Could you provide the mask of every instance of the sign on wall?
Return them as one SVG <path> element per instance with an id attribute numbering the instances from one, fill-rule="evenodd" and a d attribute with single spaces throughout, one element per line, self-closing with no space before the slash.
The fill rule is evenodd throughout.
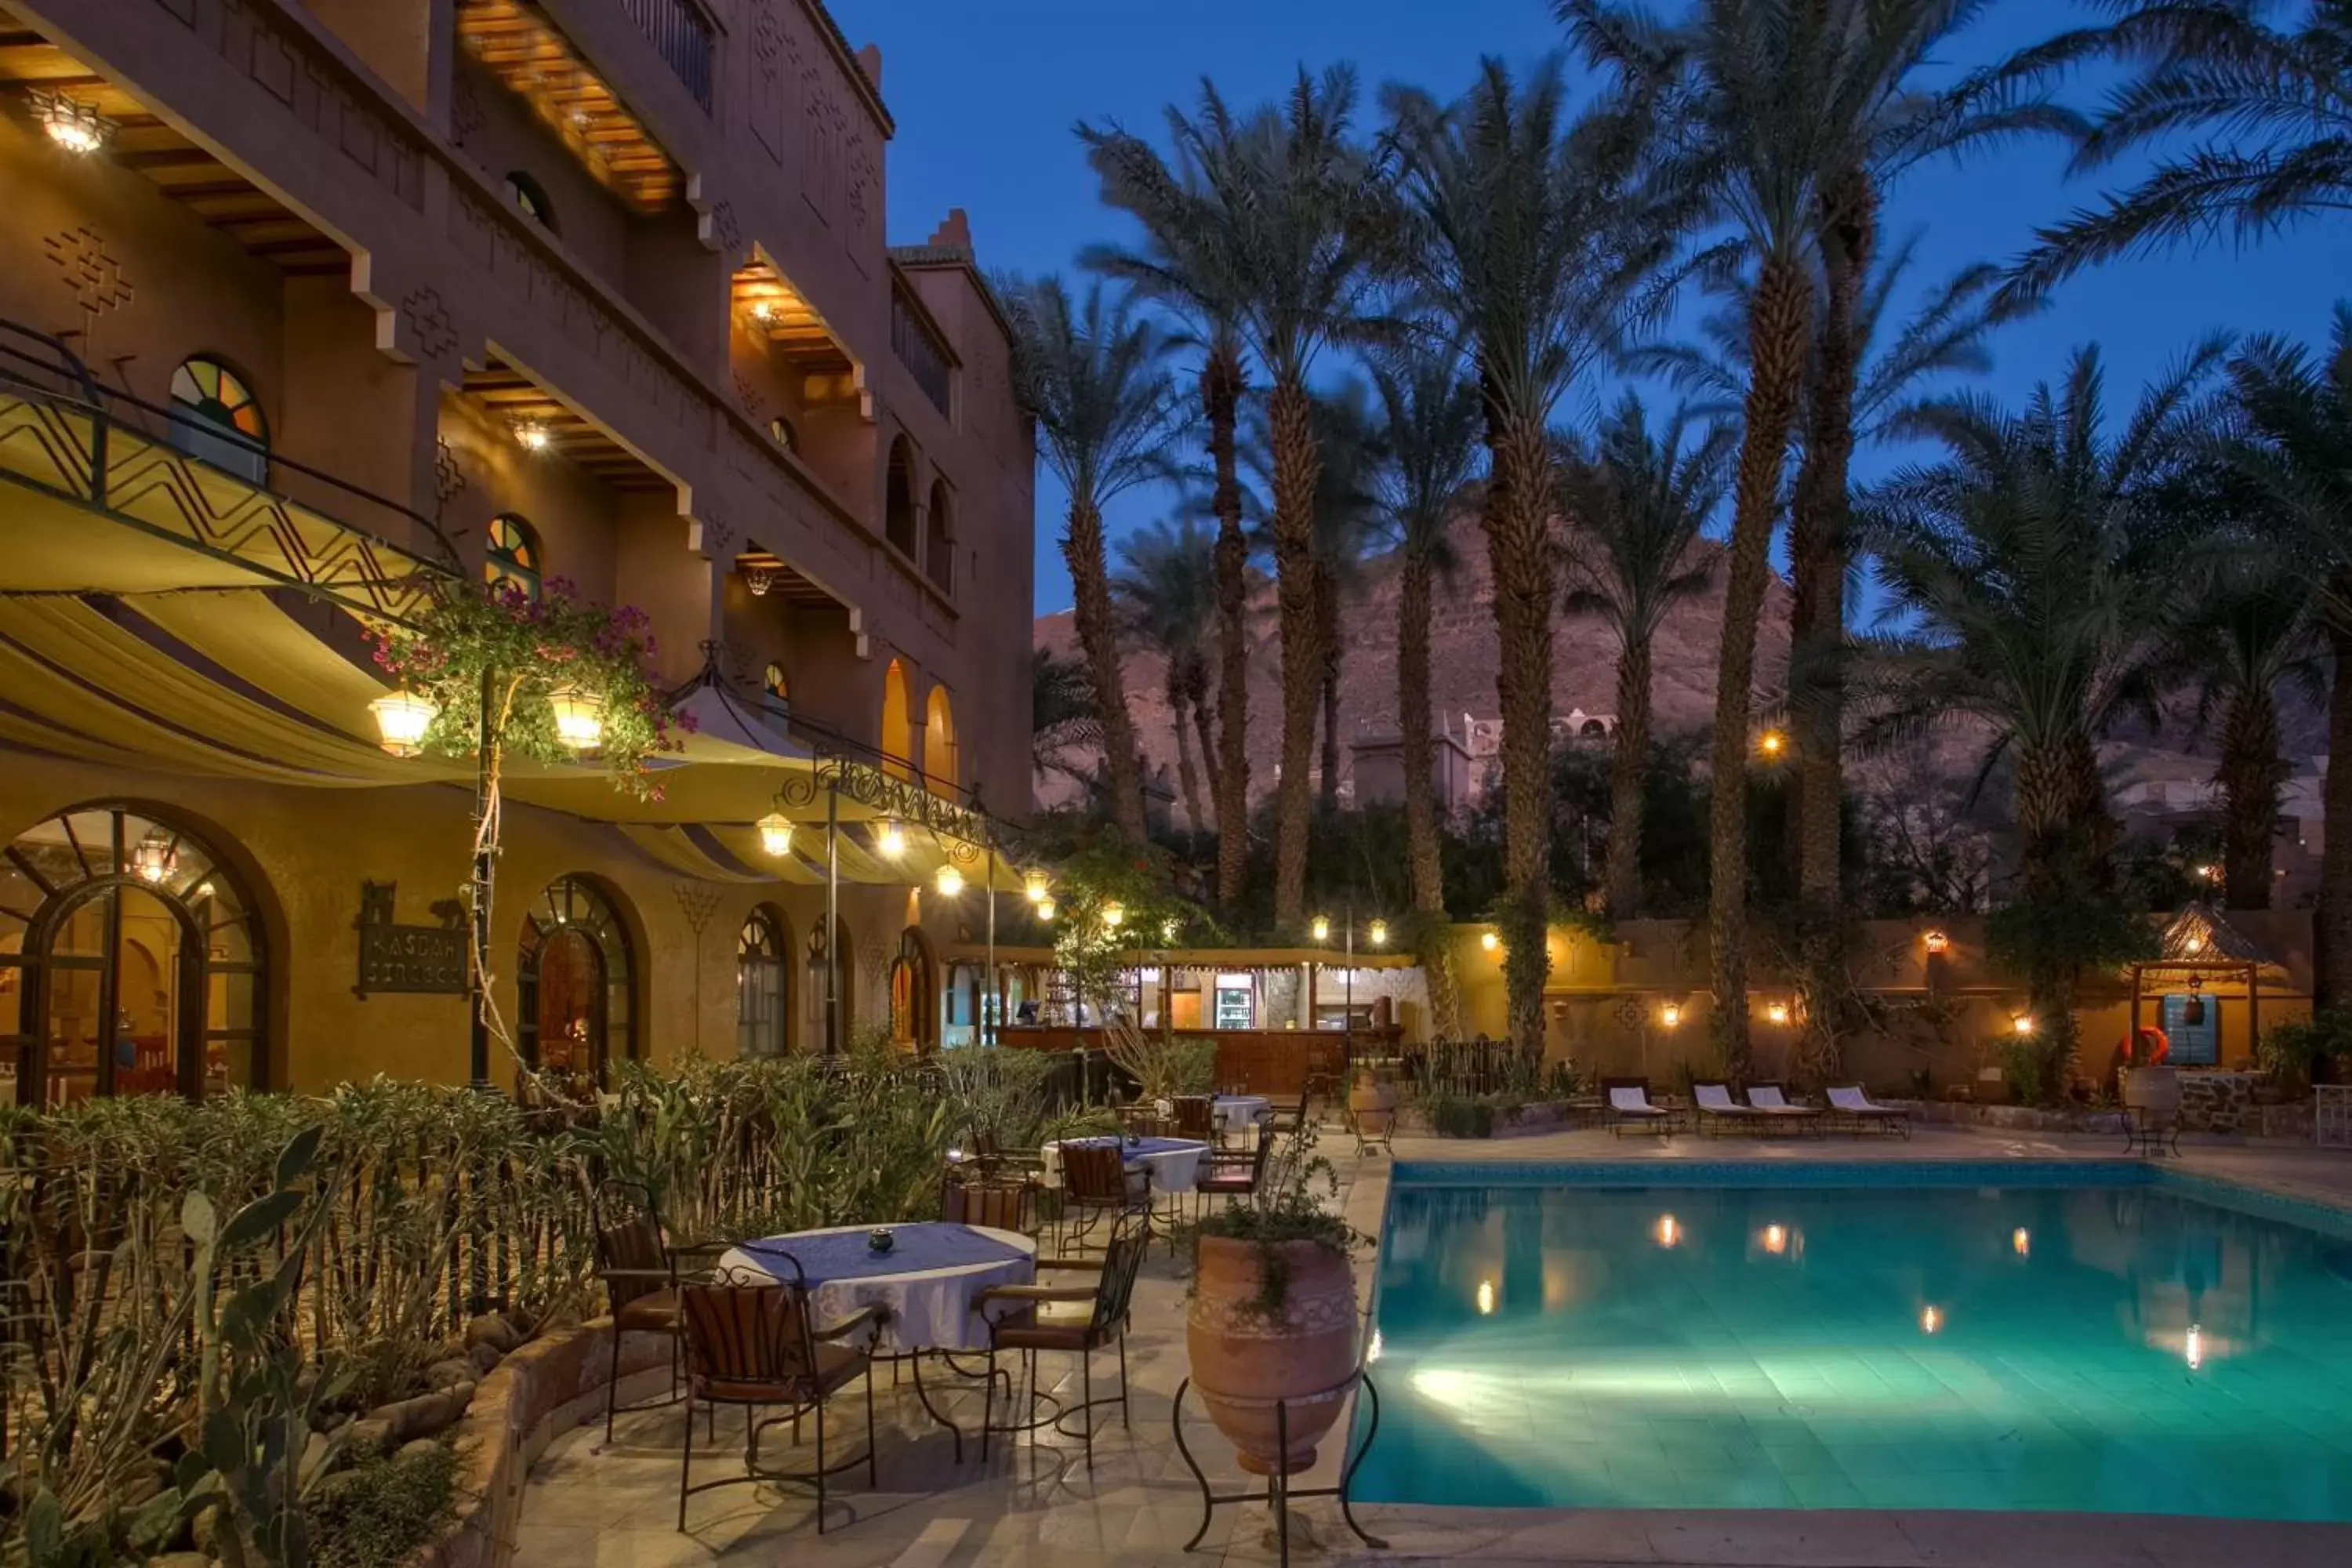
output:
<path id="1" fill-rule="evenodd" d="M 454 900 L 433 906 L 442 923 L 435 926 L 404 925 L 394 922 L 395 884 L 362 881 L 356 928 L 359 934 L 358 980 L 354 994 L 363 1001 L 372 994 L 464 994 L 467 989 L 467 956 L 462 909 Z"/>

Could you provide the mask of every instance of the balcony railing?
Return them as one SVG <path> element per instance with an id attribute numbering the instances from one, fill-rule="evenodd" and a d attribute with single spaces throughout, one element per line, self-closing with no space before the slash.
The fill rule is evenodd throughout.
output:
<path id="1" fill-rule="evenodd" d="M 623 7 L 706 111 L 712 108 L 714 43 L 710 22 L 694 0 L 620 0 Z"/>
<path id="2" fill-rule="evenodd" d="M 951 416 L 952 374 L 948 356 L 904 297 L 893 292 L 889 336 L 893 352 L 942 416 Z"/>

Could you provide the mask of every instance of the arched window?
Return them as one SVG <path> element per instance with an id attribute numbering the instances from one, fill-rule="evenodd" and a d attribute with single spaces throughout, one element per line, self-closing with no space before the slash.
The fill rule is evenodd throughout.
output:
<path id="1" fill-rule="evenodd" d="M 744 1058 L 781 1056 L 788 1050 L 789 959 L 792 949 L 783 915 L 772 905 L 754 906 L 738 934 L 737 974 L 739 1054 Z"/>
<path id="2" fill-rule="evenodd" d="M 919 547 L 913 495 L 913 459 L 909 445 L 902 436 L 893 443 L 889 456 L 886 489 L 885 525 L 887 541 L 912 561 Z"/>
<path id="3" fill-rule="evenodd" d="M 511 171 L 505 176 L 505 187 L 509 196 L 518 210 L 551 233 L 559 232 L 551 204 L 544 189 L 535 178 L 523 171 Z"/>
<path id="4" fill-rule="evenodd" d="M 170 438 L 174 447 L 194 458 L 257 484 L 267 482 L 268 434 L 261 407 L 244 380 L 219 360 L 198 355 L 181 363 L 171 382 L 172 419 Z"/>
<path id="5" fill-rule="evenodd" d="M 852 962 L 855 947 L 846 921 L 835 921 L 834 941 L 828 945 L 822 920 L 811 925 L 806 943 L 803 991 L 804 1017 L 803 1049 L 821 1044 L 824 1054 L 834 1055 L 845 1047 L 856 1023 Z M 838 996 L 837 1018 L 833 1003 Z M 828 955 L 832 960 L 828 976 Z"/>
<path id="6" fill-rule="evenodd" d="M 534 1068 L 558 1072 L 576 1081 L 602 1084 L 613 1058 L 634 1058 L 634 956 L 629 937 L 610 893 L 590 879 L 573 874 L 551 882 L 527 915 L 520 943 L 518 973 L 518 1040 L 524 1060 Z"/>
<path id="7" fill-rule="evenodd" d="M 937 965 L 927 938 L 919 929 L 909 927 L 904 930 L 889 973 L 890 1018 L 893 1041 L 908 1045 L 920 1055 L 936 1051 L 939 1044 L 940 1002 Z"/>
<path id="8" fill-rule="evenodd" d="M 961 785 L 960 762 L 950 695 L 943 686 L 933 686 L 927 700 L 924 751 L 924 768 L 927 784 L 933 791 L 953 796 Z"/>
<path id="9" fill-rule="evenodd" d="M 943 594 L 951 592 L 953 577 L 953 545 L 949 493 L 944 482 L 935 480 L 929 493 L 929 505 L 925 525 L 925 537 L 922 564 L 927 577 Z"/>
<path id="10" fill-rule="evenodd" d="M 769 434 L 778 446 L 790 452 L 798 453 L 800 449 L 800 442 L 795 426 L 786 418 L 781 416 L 770 420 Z"/>
<path id="11" fill-rule="evenodd" d="M 911 763 L 911 712 L 906 676 L 901 665 L 895 658 L 886 668 L 880 721 L 879 745 L 885 770 L 898 777 L 912 781 L 914 774 Z"/>
<path id="12" fill-rule="evenodd" d="M 507 587 L 529 602 L 536 602 L 541 595 L 542 558 L 536 532 L 524 519 L 510 513 L 492 518 L 488 530 L 488 552 L 484 567 L 485 581 L 494 588 Z"/>
<path id="13" fill-rule="evenodd" d="M 60 1105 L 99 1095 L 177 1092 L 189 1096 L 267 1087 L 266 934 L 253 900 L 234 869 L 194 832 L 170 820 L 120 804 L 100 804 L 73 809 L 30 828 L 0 853 L 0 1067 L 10 1074 L 17 1103 Z"/>
<path id="14" fill-rule="evenodd" d="M 790 717 L 790 693 L 786 672 L 779 663 L 771 661 L 765 667 L 762 678 L 762 699 L 769 710 L 781 716 Z"/>

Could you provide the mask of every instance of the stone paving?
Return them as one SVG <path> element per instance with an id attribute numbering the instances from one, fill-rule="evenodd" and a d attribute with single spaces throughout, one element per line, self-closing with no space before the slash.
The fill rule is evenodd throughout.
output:
<path id="1" fill-rule="evenodd" d="M 1200 1494 L 1171 1439 L 1171 1402 L 1185 1373 L 1182 1277 L 1164 1249 L 1155 1248 L 1138 1289 L 1129 1349 L 1134 1392 L 1132 1426 L 1100 1431 L 1090 1474 L 1076 1440 L 1053 1434 L 996 1446 L 983 1463 L 970 1438 L 961 1465 L 949 1435 L 925 1418 L 911 1385 L 881 1373 L 880 1485 L 867 1489 L 862 1469 L 839 1478 L 820 1537 L 806 1488 L 745 1485 L 692 1498 L 685 1533 L 676 1529 L 681 1417 L 674 1409 L 625 1416 L 609 1449 L 599 1421 L 557 1439 L 530 1475 L 511 1560 L 521 1568 L 652 1568 L 790 1561 L 835 1568 L 1060 1568 L 1273 1562 L 1265 1506 L 1221 1507 L 1195 1552 L 1183 1548 L 1201 1521 Z M 2352 1560 L 2352 1527 L 2102 1515 L 1853 1511 L 1709 1512 L 1363 1508 L 1359 1517 L 1390 1549 L 1374 1552 L 1348 1534 L 1328 1500 L 1294 1504 L 1294 1557 L 1302 1563 L 1428 1562 L 1838 1565 L 1842 1568 L 1964 1568 L 1969 1564 L 2099 1568 L 2338 1567 Z M 1552 1160 L 1936 1160 L 2116 1158 L 2117 1139 L 1924 1130 L 1912 1140 L 1619 1140 L 1589 1131 L 1463 1142 L 1399 1137 L 1397 1159 Z M 2352 1205 L 2352 1154 L 2184 1138 L 2183 1165 L 2284 1193 Z M 1359 1228 L 1376 1233 L 1387 1194 L 1389 1160 L 1340 1158 L 1345 1211 Z M 740 1460 L 740 1414 L 722 1412 L 717 1445 L 697 1431 L 696 1479 L 716 1479 Z M 1221 1491 L 1244 1481 L 1223 1439 L 1188 1406 L 1187 1436 Z M 1042 1357 L 1041 1381 L 1076 1390 L 1075 1362 Z M 854 1388 L 838 1400 L 845 1449 L 862 1433 Z M 1304 1485 L 1329 1485 L 1337 1472 L 1330 1443 Z M 805 1451 L 780 1454 L 781 1428 L 767 1438 L 769 1462 L 804 1463 Z M 977 1394 L 949 1403 L 969 1426 L 978 1421 Z M 1324 1152 L 1344 1155 L 1346 1140 L 1327 1135 Z M 1369 1258 L 1358 1265 L 1369 1300 Z"/>

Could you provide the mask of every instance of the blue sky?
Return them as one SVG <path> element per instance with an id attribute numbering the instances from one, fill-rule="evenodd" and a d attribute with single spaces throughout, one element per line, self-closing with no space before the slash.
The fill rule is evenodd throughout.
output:
<path id="1" fill-rule="evenodd" d="M 1466 85 L 1486 53 L 1524 68 L 1564 43 L 1547 0 L 1196 0 L 1176 8 L 1087 0 L 832 0 L 852 44 L 878 43 L 884 55 L 884 95 L 899 126 L 888 163 L 888 215 L 893 243 L 920 242 L 950 205 L 967 208 L 982 265 L 1030 272 L 1071 271 L 1083 245 L 1128 235 L 1122 218 L 1102 207 L 1071 128 L 1078 121 L 1115 120 L 1159 142 L 1165 104 L 1192 105 L 1204 74 L 1234 102 L 1254 104 L 1280 93 L 1299 64 L 1354 63 L 1370 99 L 1382 82 L 1404 79 L 1447 97 Z M 2106 267 L 2070 280 L 2048 310 L 1998 335 L 1988 389 L 2010 401 L 2058 371 L 2074 344 L 2096 340 L 2107 360 L 2111 405 L 2124 403 L 2200 335 L 2216 329 L 2319 336 L 2335 299 L 2352 294 L 2345 228 L 2309 226 L 2252 251 L 2177 252 Z M 1889 237 L 1925 227 L 1914 279 L 1938 279 L 1974 259 L 2013 257 L 2036 225 L 2093 199 L 2095 183 L 2065 180 L 2060 147 L 2025 143 L 1916 171 L 1888 196 Z M 2041 38 L 2081 15 L 2058 0 L 2004 0 L 1964 41 L 1963 65 Z M 1070 594 L 1056 546 L 1063 497 L 1041 474 L 1036 535 L 1038 613 L 1067 607 Z M 1170 497 L 1138 491 L 1111 510 L 1112 535 L 1168 510 Z M 1616 389 L 1588 383 L 1561 409 L 1563 422 L 1581 421 Z M 1899 452 L 1864 459 L 1872 470 L 1901 458 Z M 2086 102 L 2095 89 L 2084 83 L 2071 95 Z"/>

